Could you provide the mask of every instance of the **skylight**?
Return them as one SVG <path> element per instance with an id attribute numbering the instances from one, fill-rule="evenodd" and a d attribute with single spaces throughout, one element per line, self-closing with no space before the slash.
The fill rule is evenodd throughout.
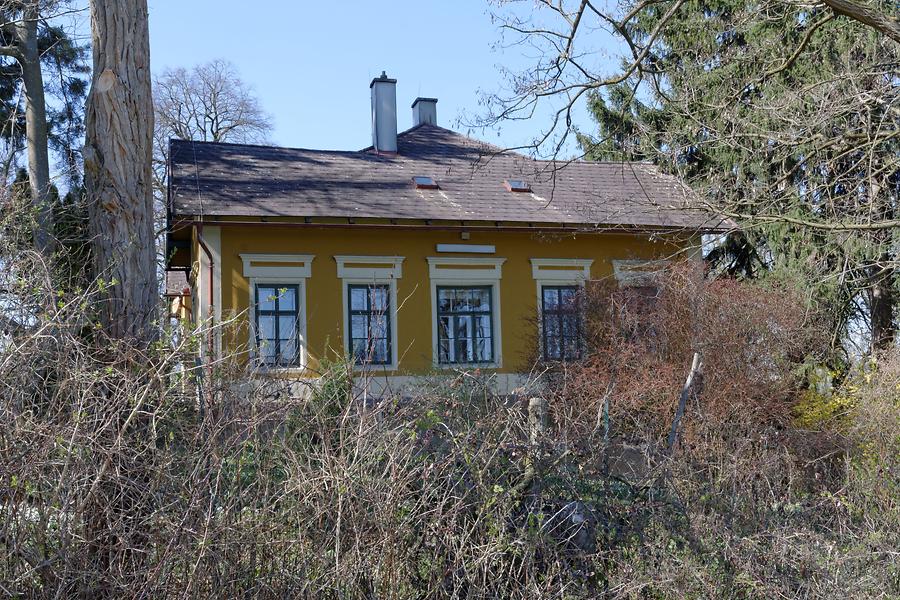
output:
<path id="1" fill-rule="evenodd" d="M 413 180 L 417 189 L 438 189 L 438 185 L 432 177 L 426 176 L 414 176 Z"/>
<path id="2" fill-rule="evenodd" d="M 515 192 L 531 192 L 531 188 L 528 182 L 523 180 L 511 179 L 506 179 L 504 183 L 508 191 Z"/>

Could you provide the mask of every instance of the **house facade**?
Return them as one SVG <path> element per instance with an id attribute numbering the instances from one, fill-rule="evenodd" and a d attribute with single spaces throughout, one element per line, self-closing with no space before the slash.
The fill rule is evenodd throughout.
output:
<path id="1" fill-rule="evenodd" d="M 699 244 L 699 235 L 715 227 L 708 214 L 696 208 L 682 183 L 645 163 L 546 162 L 495 148 L 437 125 L 436 99 L 418 98 L 413 104 L 413 128 L 397 134 L 396 82 L 383 75 L 371 83 L 373 146 L 357 151 L 329 151 L 172 140 L 170 147 L 168 209 L 169 295 L 178 314 L 195 324 L 227 323 L 206 352 L 235 354 L 273 373 L 304 377 L 316 376 L 323 360 L 343 356 L 375 378 L 398 380 L 444 369 L 482 369 L 496 374 L 499 387 L 513 388 L 535 359 L 568 360 L 580 357 L 578 290 L 591 280 L 614 279 L 624 285 L 640 280 L 647 265 L 688 257 Z"/>

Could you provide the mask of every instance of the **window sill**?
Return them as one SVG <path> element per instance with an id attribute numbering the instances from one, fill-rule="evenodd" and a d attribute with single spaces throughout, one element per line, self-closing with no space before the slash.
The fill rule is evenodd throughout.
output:
<path id="1" fill-rule="evenodd" d="M 263 375 L 301 375 L 308 374 L 308 369 L 304 366 L 297 365 L 287 366 L 275 366 L 257 365 L 255 368 L 256 372 Z"/>
<path id="2" fill-rule="evenodd" d="M 365 373 L 394 371 L 398 370 L 398 366 L 395 362 L 390 364 L 354 364 L 351 370 L 355 373 Z"/>
<path id="3" fill-rule="evenodd" d="M 503 365 L 499 362 L 494 362 L 490 363 L 433 363 L 433 368 L 441 370 L 475 370 L 477 369 L 492 370 L 500 369 Z"/>

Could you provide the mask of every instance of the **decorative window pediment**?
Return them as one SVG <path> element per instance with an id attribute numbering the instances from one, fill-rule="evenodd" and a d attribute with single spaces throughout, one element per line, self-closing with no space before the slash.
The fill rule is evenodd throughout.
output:
<path id="1" fill-rule="evenodd" d="M 295 279 L 302 278 L 309 278 L 311 274 L 311 265 L 315 257 L 314 255 L 298 254 L 245 254 L 239 255 L 243 263 L 243 275 L 248 278 L 267 277 L 279 277 Z"/>
<path id="2" fill-rule="evenodd" d="M 371 256 L 349 255 L 338 255 L 334 256 L 337 265 L 337 274 L 340 279 L 349 279 L 394 280 L 402 278 L 402 264 L 405 258 L 401 256 Z"/>
<path id="3" fill-rule="evenodd" d="M 428 257 L 429 275 L 432 280 L 453 280 L 458 281 L 481 280 L 498 280 L 502 278 L 502 266 L 507 258 L 454 257 Z"/>
<path id="4" fill-rule="evenodd" d="M 590 280 L 590 270 L 594 259 L 542 258 L 531 258 L 533 278 L 540 281 L 551 281 L 572 283 Z"/>

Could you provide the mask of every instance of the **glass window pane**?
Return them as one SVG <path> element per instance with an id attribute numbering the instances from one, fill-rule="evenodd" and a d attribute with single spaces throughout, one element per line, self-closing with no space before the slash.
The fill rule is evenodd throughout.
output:
<path id="1" fill-rule="evenodd" d="M 452 362 L 471 362 L 471 341 L 466 339 L 456 339 L 453 344 L 453 348 L 455 356 Z"/>
<path id="2" fill-rule="evenodd" d="M 450 362 L 450 341 L 446 339 L 440 339 L 438 349 L 439 356 L 438 360 L 442 363 L 446 363 Z"/>
<path id="3" fill-rule="evenodd" d="M 544 335 L 549 337 L 552 336 L 557 336 L 557 337 L 561 335 L 560 326 L 558 315 L 546 315 L 544 319 Z"/>
<path id="4" fill-rule="evenodd" d="M 257 334 L 260 339 L 275 339 L 275 317 L 273 316 L 260 315 L 258 318 L 258 330 Z"/>
<path id="5" fill-rule="evenodd" d="M 372 358 L 373 362 L 384 364 L 389 362 L 388 353 L 388 345 L 386 339 L 378 339 L 374 341 L 373 347 Z"/>
<path id="6" fill-rule="evenodd" d="M 368 319 L 366 315 L 351 315 L 351 327 L 350 331 L 353 338 L 366 339 L 369 337 L 368 323 Z"/>
<path id="7" fill-rule="evenodd" d="M 469 299 L 470 295 L 469 290 L 463 289 L 457 289 L 454 298 L 453 310 L 456 312 L 469 312 Z"/>
<path id="8" fill-rule="evenodd" d="M 274 359 L 275 353 L 275 345 L 274 341 L 268 340 L 261 340 L 259 348 L 260 357 L 266 362 L 270 362 Z"/>
<path id="9" fill-rule="evenodd" d="M 463 339 L 471 337 L 471 321 L 469 317 L 459 317 L 455 319 L 454 337 L 458 339 Z"/>
<path id="10" fill-rule="evenodd" d="M 560 351 L 560 338 L 553 336 L 547 336 L 545 344 L 545 350 L 547 354 L 546 358 L 553 360 L 557 360 L 561 358 Z"/>
<path id="11" fill-rule="evenodd" d="M 284 340 L 280 341 L 280 352 L 281 350 L 280 362 L 285 363 L 295 363 L 297 356 L 297 342 L 295 338 L 290 340 Z"/>
<path id="12" fill-rule="evenodd" d="M 385 338 L 388 336 L 387 329 L 387 317 L 383 314 L 376 314 L 371 317 L 370 323 L 371 331 L 371 336 L 374 338 Z"/>
<path id="13" fill-rule="evenodd" d="M 296 324 L 296 318 L 292 316 L 280 316 L 278 319 L 279 326 L 278 337 L 282 339 L 290 339 L 295 338 L 297 329 Z"/>
<path id="14" fill-rule="evenodd" d="M 491 319 L 490 315 L 479 315 L 481 316 L 475 317 L 476 325 L 475 333 L 476 337 L 482 338 L 491 337 Z"/>
<path id="15" fill-rule="evenodd" d="M 564 287 L 560 289 L 560 303 L 564 306 L 573 306 L 577 295 L 577 288 L 573 287 Z"/>
<path id="16" fill-rule="evenodd" d="M 279 296 L 278 297 L 278 311 L 295 311 L 297 306 L 296 299 L 296 288 L 291 286 L 278 289 Z"/>
<path id="17" fill-rule="evenodd" d="M 451 308 L 452 304 L 452 290 L 444 288 L 440 288 L 437 292 L 438 296 L 438 312 L 449 312 Z"/>
<path id="18" fill-rule="evenodd" d="M 543 290 L 543 296 L 544 310 L 555 310 L 558 305 L 558 292 L 556 288 L 549 287 L 545 287 Z"/>
<path id="19" fill-rule="evenodd" d="M 366 288 L 362 287 L 351 287 L 350 292 L 351 310 L 358 311 L 362 311 L 367 310 Z"/>
<path id="20" fill-rule="evenodd" d="M 465 300 L 466 312 L 477 311 L 480 303 L 478 297 L 478 290 L 467 290 L 465 296 Z"/>
<path id="21" fill-rule="evenodd" d="M 486 289 L 483 289 L 476 292 L 477 303 L 476 304 L 477 310 L 484 311 L 491 311 L 490 302 L 490 290 Z"/>
<path id="22" fill-rule="evenodd" d="M 258 286 L 257 291 L 257 306 L 258 310 L 275 311 L 275 299 L 277 296 L 277 290 L 273 287 Z"/>
<path id="23" fill-rule="evenodd" d="M 562 316 L 562 335 L 565 337 L 577 337 L 578 333 L 578 321 L 577 316 L 569 314 Z"/>
<path id="24" fill-rule="evenodd" d="M 387 286 L 376 286 L 371 289 L 371 296 L 372 300 L 371 305 L 371 310 L 374 311 L 383 313 L 387 311 L 388 307 L 388 290 Z"/>
<path id="25" fill-rule="evenodd" d="M 491 338 L 479 339 L 475 347 L 475 360 L 481 362 L 487 362 L 492 360 L 492 342 Z"/>
<path id="26" fill-rule="evenodd" d="M 352 345 L 352 357 L 358 362 L 366 362 L 368 359 L 368 339 L 360 339 L 354 338 L 351 343 Z"/>
<path id="27" fill-rule="evenodd" d="M 449 338 L 452 330 L 451 321 L 454 318 L 450 317 L 440 317 L 438 321 L 438 335 L 440 339 L 445 339 Z"/>

